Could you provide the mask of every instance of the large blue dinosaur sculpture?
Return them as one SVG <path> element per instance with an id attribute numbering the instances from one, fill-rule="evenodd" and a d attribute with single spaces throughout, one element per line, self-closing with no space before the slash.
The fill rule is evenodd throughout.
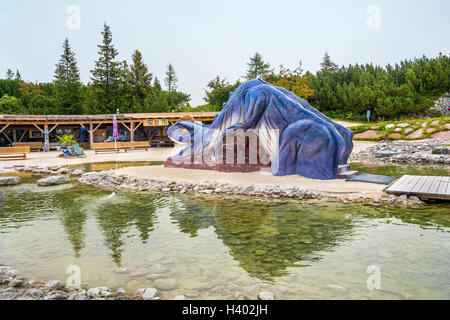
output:
<path id="1" fill-rule="evenodd" d="M 165 167 L 176 167 L 206 169 L 225 171 L 254 171 L 266 166 L 270 166 L 273 175 L 280 176 L 298 174 L 309 178 L 324 179 L 333 179 L 337 177 L 339 164 L 346 164 L 353 147 L 353 135 L 350 130 L 334 122 L 311 106 L 307 102 L 281 87 L 277 87 L 259 79 L 255 79 L 240 85 L 232 94 L 223 109 L 215 118 L 211 125 L 207 126 L 199 122 L 191 120 L 183 120 L 179 121 L 168 129 L 168 136 L 175 141 L 189 143 L 181 152 L 168 158 Z M 258 139 L 257 151 L 246 142 L 244 149 L 246 163 L 224 163 L 226 150 L 234 152 L 236 143 L 234 139 L 230 142 L 224 138 L 236 132 L 250 132 L 255 132 Z M 263 163 L 258 157 L 258 163 L 247 163 L 250 157 L 248 152 L 255 152 L 263 149 L 271 161 Z"/>

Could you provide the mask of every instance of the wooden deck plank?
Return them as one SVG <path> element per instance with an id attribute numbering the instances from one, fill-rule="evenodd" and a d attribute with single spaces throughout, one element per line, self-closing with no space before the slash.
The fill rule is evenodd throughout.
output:
<path id="1" fill-rule="evenodd" d="M 449 196 L 450 196 L 450 177 L 447 177 L 447 182 L 446 180 L 447 184 L 446 195 Z"/>
<path id="2" fill-rule="evenodd" d="M 438 177 L 434 176 L 429 176 L 422 186 L 418 192 L 419 193 L 423 193 L 427 194 L 432 184 Z"/>
<path id="3" fill-rule="evenodd" d="M 436 192 L 436 194 L 445 194 L 448 186 L 448 177 L 443 177 Z"/>
<path id="4" fill-rule="evenodd" d="M 446 177 L 437 176 L 435 180 L 434 180 L 427 193 L 429 194 L 433 194 L 437 193 L 438 188 L 443 177 L 444 178 Z"/>
<path id="5" fill-rule="evenodd" d="M 406 191 L 409 193 L 418 193 L 421 188 L 423 185 L 429 178 L 428 176 L 417 176 L 418 178 L 417 183 L 409 190 Z"/>
<path id="6" fill-rule="evenodd" d="M 401 191 L 402 186 L 405 185 L 410 178 L 410 176 L 409 175 L 405 175 L 403 176 L 392 184 L 388 189 L 390 191 Z"/>
<path id="7" fill-rule="evenodd" d="M 416 195 L 425 199 L 445 199 L 450 200 L 450 177 L 438 176 L 415 176 L 405 175 L 392 184 L 385 192 L 399 195 L 398 194 Z"/>

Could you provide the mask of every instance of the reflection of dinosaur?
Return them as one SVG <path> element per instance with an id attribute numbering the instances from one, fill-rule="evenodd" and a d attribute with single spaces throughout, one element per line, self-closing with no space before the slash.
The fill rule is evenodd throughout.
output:
<path id="1" fill-rule="evenodd" d="M 326 117 L 306 102 L 285 89 L 271 85 L 261 80 L 257 79 L 246 82 L 238 87 L 220 113 L 216 117 L 210 126 L 205 126 L 198 122 L 181 120 L 169 128 L 168 133 L 169 137 L 178 142 L 190 142 L 191 144 L 176 155 L 169 157 L 166 162 L 166 166 L 173 167 L 208 169 L 224 171 L 251 171 L 258 170 L 263 165 L 262 161 L 255 163 L 247 163 L 249 149 L 254 152 L 262 149 L 269 158 L 272 164 L 272 173 L 279 176 L 297 174 L 311 178 L 326 179 L 334 179 L 337 174 L 339 164 L 346 164 L 353 147 L 352 139 L 353 135 L 351 131 Z M 232 134 L 238 135 L 242 132 L 246 133 L 251 131 L 256 133 L 258 140 L 258 150 L 244 145 L 246 161 L 244 165 L 240 163 L 234 163 L 230 164 L 224 160 L 225 154 L 223 150 L 235 149 L 237 142 L 227 140 L 226 136 Z"/>
<path id="2" fill-rule="evenodd" d="M 334 213 L 330 213 L 330 208 L 326 204 L 324 210 L 317 210 L 317 206 L 309 204 L 300 208 L 297 204 L 287 203 L 256 204 L 252 202 L 220 202 L 186 198 L 183 199 L 185 210 L 172 212 L 171 217 L 177 223 L 180 230 L 193 236 L 198 235 L 198 230 L 213 227 L 218 237 L 229 250 L 230 254 L 249 275 L 258 279 L 271 281 L 275 277 L 279 277 L 287 274 L 287 268 L 309 263 L 320 258 L 321 252 L 329 250 L 336 246 L 353 231 L 352 218 L 347 216 L 348 210 L 338 210 Z M 314 215 L 310 212 L 315 209 Z"/>

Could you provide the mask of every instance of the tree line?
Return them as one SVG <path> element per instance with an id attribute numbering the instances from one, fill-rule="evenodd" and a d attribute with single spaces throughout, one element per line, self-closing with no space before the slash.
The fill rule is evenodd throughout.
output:
<path id="1" fill-rule="evenodd" d="M 5 79 L 0 79 L 0 113 L 17 114 L 96 114 L 121 112 L 126 113 L 153 112 L 169 112 L 180 111 L 189 103 L 190 95 L 177 90 L 177 77 L 173 65 L 169 63 L 164 82 L 166 88 L 163 89 L 159 79 L 153 76 L 144 62 L 140 50 L 135 50 L 132 56 L 132 63 L 129 67 L 126 61 L 117 61 L 118 52 L 112 41 L 112 34 L 109 26 L 104 24 L 102 35 L 102 43 L 98 45 L 98 58 L 91 73 L 90 81 L 87 85 L 81 82 L 75 54 L 66 38 L 62 44 L 63 51 L 54 71 L 54 80 L 50 83 L 35 83 L 23 81 L 19 71 L 14 72 L 8 68 Z"/>
<path id="2" fill-rule="evenodd" d="M 207 104 L 194 108 L 189 105 L 190 95 L 177 90 L 177 77 L 173 65 L 169 63 L 164 81 L 164 90 L 158 78 L 154 78 L 144 61 L 140 51 L 135 50 L 131 58 L 131 66 L 125 61 L 117 61 L 118 52 L 113 45 L 110 27 L 105 24 L 102 33 L 102 43 L 98 45 L 98 56 L 88 84 L 81 83 L 75 55 L 67 38 L 62 45 L 63 51 L 54 71 L 54 80 L 50 83 L 35 83 L 23 81 L 19 71 L 6 70 L 6 79 L 0 79 L 0 113 L 19 114 L 89 114 L 114 113 L 118 110 L 124 113 L 193 111 L 220 111 L 232 92 L 244 81 L 256 78 L 260 78 L 274 85 L 283 87 L 308 101 L 312 105 L 322 112 L 333 118 L 348 119 L 360 121 L 365 119 L 367 110 L 371 110 L 374 119 L 385 120 L 430 115 L 430 108 L 438 97 L 450 90 L 450 57 L 442 54 L 435 58 L 422 57 L 383 67 L 371 64 L 340 66 L 333 62 L 329 54 L 325 52 L 321 65 L 321 69 L 314 74 L 308 71 L 304 72 L 301 59 L 296 68 L 292 70 L 281 65 L 277 71 L 257 53 L 249 59 L 245 74 L 233 83 L 218 76 L 208 82 L 204 99 Z"/>
<path id="3" fill-rule="evenodd" d="M 281 65 L 276 73 L 269 63 L 265 62 L 259 52 L 250 58 L 246 74 L 241 78 L 245 81 L 256 78 L 260 78 L 272 84 L 286 88 L 305 100 L 322 112 L 333 118 L 354 120 L 358 121 L 365 120 L 367 111 L 370 110 L 373 119 L 386 120 L 432 115 L 430 108 L 438 97 L 450 91 L 450 57 L 442 54 L 435 58 L 428 58 L 424 56 L 418 59 L 405 60 L 393 65 L 388 64 L 385 68 L 371 64 L 359 65 L 339 66 L 331 60 L 330 56 L 326 51 L 321 64 L 321 69 L 315 74 L 308 72 L 304 73 L 301 60 L 297 69 L 291 70 Z M 222 106 L 228 99 L 230 92 L 234 91 L 241 82 L 239 80 L 232 84 L 218 76 L 209 82 L 204 99 L 207 104 L 200 107 L 207 110 L 220 110 Z"/>

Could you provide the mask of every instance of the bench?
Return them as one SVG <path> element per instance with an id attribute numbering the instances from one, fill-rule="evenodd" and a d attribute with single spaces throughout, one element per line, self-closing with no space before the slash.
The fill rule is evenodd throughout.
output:
<path id="1" fill-rule="evenodd" d="M 26 159 L 26 154 L 30 153 L 30 146 L 19 146 L 17 147 L 0 147 L 0 159 Z"/>
<path id="2" fill-rule="evenodd" d="M 121 148 L 124 148 L 126 152 L 129 149 L 145 149 L 145 151 L 148 151 L 149 146 L 150 148 L 150 143 L 147 141 L 133 141 L 128 142 L 120 142 Z"/>
<path id="3" fill-rule="evenodd" d="M 151 147 L 165 147 L 170 148 L 174 147 L 174 142 L 162 141 L 155 141 L 151 143 Z"/>
<path id="4" fill-rule="evenodd" d="M 136 141 L 132 142 L 130 141 L 128 142 L 107 142 L 93 143 L 92 145 L 92 149 L 95 150 L 95 153 L 102 152 L 118 152 L 122 149 L 126 152 L 131 149 L 145 149 L 145 151 L 148 151 L 149 146 L 150 148 L 150 143 L 147 141 Z"/>
<path id="5" fill-rule="evenodd" d="M 119 152 L 121 148 L 122 149 L 126 150 L 126 148 L 121 147 L 120 142 L 117 142 L 117 144 L 114 142 L 100 142 L 96 143 L 92 143 L 92 150 L 95 150 L 96 155 L 99 152 Z"/>
<path id="6" fill-rule="evenodd" d="M 42 142 L 15 142 L 11 145 L 14 147 L 29 146 L 31 152 L 39 152 L 42 148 Z"/>

